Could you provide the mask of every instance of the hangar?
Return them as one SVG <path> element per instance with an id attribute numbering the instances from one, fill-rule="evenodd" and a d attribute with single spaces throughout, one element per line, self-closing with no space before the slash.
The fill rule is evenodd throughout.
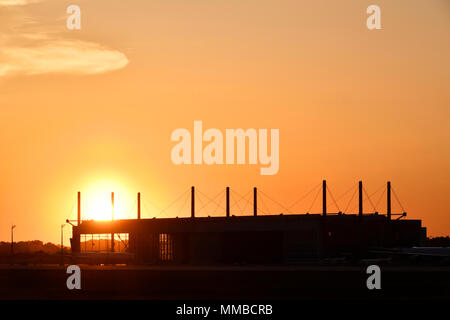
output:
<path id="1" fill-rule="evenodd" d="M 73 235 L 71 239 L 72 254 L 74 258 L 93 253 L 126 254 L 130 257 L 130 263 L 141 264 L 238 264 L 242 263 L 255 264 L 292 264 L 318 261 L 328 258 L 352 258 L 365 257 L 370 250 L 376 248 L 410 247 L 422 245 L 426 237 L 426 229 L 422 227 L 421 220 L 405 220 L 406 213 L 400 213 L 398 219 L 392 219 L 390 181 L 387 185 L 387 210 L 386 214 L 373 213 L 367 214 L 362 212 L 362 182 L 359 183 L 359 212 L 355 214 L 335 213 L 327 212 L 326 193 L 326 181 L 323 181 L 323 207 L 322 213 L 258 215 L 257 198 L 257 188 L 253 189 L 253 216 L 230 216 L 229 188 L 226 189 L 226 214 L 222 217 L 195 217 L 195 188 L 191 187 L 191 216 L 183 218 L 163 218 L 141 219 L 140 208 L 140 194 L 138 194 L 137 219 L 129 219 L 102 221 L 82 221 L 80 211 L 80 193 L 78 193 L 78 218 L 77 225 L 73 225 Z"/>

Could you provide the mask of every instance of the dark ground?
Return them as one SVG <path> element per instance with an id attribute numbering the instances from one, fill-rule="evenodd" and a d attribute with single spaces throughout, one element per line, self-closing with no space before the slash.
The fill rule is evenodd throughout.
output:
<path id="1" fill-rule="evenodd" d="M 154 266 L 150 267 L 116 266 L 81 266 L 82 290 L 68 290 L 66 286 L 66 269 L 58 266 L 18 266 L 0 265 L 0 299 L 160 299 L 188 300 L 197 299 L 232 299 L 236 300 L 249 299 L 260 299 L 355 300 L 379 299 L 384 300 L 443 300 L 450 301 L 450 267 L 412 266 L 405 267 L 395 266 L 381 266 L 381 290 L 367 290 L 366 283 L 367 275 L 365 266 L 217 266 L 213 267 L 189 266 Z"/>

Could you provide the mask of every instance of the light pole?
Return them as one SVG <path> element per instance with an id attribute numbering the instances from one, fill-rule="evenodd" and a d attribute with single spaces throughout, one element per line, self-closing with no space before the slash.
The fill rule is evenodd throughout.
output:
<path id="1" fill-rule="evenodd" d="M 12 225 L 11 228 L 11 255 L 14 255 L 14 230 L 16 226 L 17 225 Z"/>
<path id="2" fill-rule="evenodd" d="M 63 229 L 65 225 L 66 224 L 62 224 L 61 227 L 61 265 L 63 265 L 64 259 L 64 254 L 63 239 Z"/>

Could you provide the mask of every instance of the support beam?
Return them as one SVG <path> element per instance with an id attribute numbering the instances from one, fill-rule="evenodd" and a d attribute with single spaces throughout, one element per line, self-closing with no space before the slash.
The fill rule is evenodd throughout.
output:
<path id="1" fill-rule="evenodd" d="M 387 183 L 387 216 L 390 221 L 391 218 L 391 183 L 389 180 Z"/>
<path id="2" fill-rule="evenodd" d="M 229 217 L 230 215 L 230 189 L 227 185 L 226 190 L 226 217 Z"/>
<path id="3" fill-rule="evenodd" d="M 112 213 L 112 222 L 114 219 L 114 192 L 111 192 L 111 197 Z M 114 234 L 115 233 L 111 233 L 111 252 L 114 252 L 115 247 Z"/>
<path id="4" fill-rule="evenodd" d="M 191 218 L 195 218 L 195 188 L 193 185 L 191 188 Z"/>
<path id="5" fill-rule="evenodd" d="M 79 226 L 81 223 L 81 195 L 80 190 L 77 195 L 77 225 Z"/>
<path id="6" fill-rule="evenodd" d="M 326 200 L 327 193 L 326 180 L 323 180 L 323 216 L 326 216 L 327 214 L 327 198 Z"/>
<path id="7" fill-rule="evenodd" d="M 362 216 L 363 214 L 363 188 L 362 181 L 359 181 L 359 216 Z"/>
<path id="8" fill-rule="evenodd" d="M 11 256 L 15 255 L 14 254 L 14 228 L 17 226 L 13 225 L 11 227 L 11 249 L 10 247 L 11 251 Z"/>
<path id="9" fill-rule="evenodd" d="M 137 219 L 141 219 L 141 196 L 140 192 L 138 192 L 137 197 Z"/>
<path id="10" fill-rule="evenodd" d="M 111 192 L 111 201 L 112 215 L 112 219 L 110 220 L 114 220 L 114 192 Z"/>
<path id="11" fill-rule="evenodd" d="M 254 211 L 253 209 L 254 213 L 254 216 L 257 216 L 257 189 L 258 188 L 254 187 L 253 192 L 253 199 Z"/>

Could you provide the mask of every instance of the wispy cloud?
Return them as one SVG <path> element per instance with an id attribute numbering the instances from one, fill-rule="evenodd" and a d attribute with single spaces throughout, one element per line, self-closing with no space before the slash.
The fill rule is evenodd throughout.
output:
<path id="1" fill-rule="evenodd" d="M 22 6 L 34 3 L 42 2 L 44 0 L 0 0 L 0 6 L 7 6 L 5 7 L 12 6 Z"/>
<path id="2" fill-rule="evenodd" d="M 123 68 L 128 64 L 128 60 L 124 54 L 118 51 L 108 49 L 98 44 L 79 40 L 66 40 L 50 39 L 41 44 L 29 47 L 22 46 L 14 46 L 4 47 L 0 49 L 0 76 L 11 75 L 27 75 L 51 73 L 92 74 L 102 73 Z"/>
<path id="3" fill-rule="evenodd" d="M 61 29 L 57 30 L 53 26 L 39 24 L 39 19 L 35 19 L 24 9 L 7 16 L 1 25 L 4 31 L 0 33 L 0 77 L 11 75 L 31 75 L 53 73 L 78 74 L 97 74 L 117 70 L 126 66 L 129 62 L 125 54 L 117 50 L 112 49 L 98 43 L 77 39 L 69 38 L 70 32 L 61 32 Z M 44 0 L 0 0 L 0 6 L 26 5 L 30 3 L 40 2 Z"/>

